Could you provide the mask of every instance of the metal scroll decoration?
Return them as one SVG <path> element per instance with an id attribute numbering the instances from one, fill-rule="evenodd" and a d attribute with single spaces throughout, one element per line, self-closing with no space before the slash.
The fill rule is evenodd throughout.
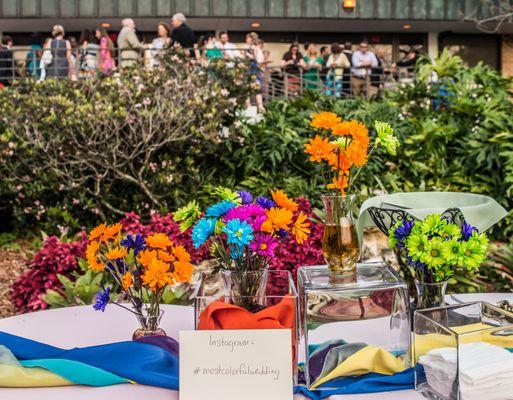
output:
<path id="1" fill-rule="evenodd" d="M 408 209 L 388 208 L 369 207 L 368 211 L 374 223 L 381 231 L 387 235 L 390 228 L 398 222 L 401 222 L 405 220 L 411 222 L 418 220 L 417 218 L 408 213 Z M 461 226 L 465 221 L 464 215 L 459 208 L 449 208 L 441 214 L 441 218 L 451 223 L 455 223 Z"/>

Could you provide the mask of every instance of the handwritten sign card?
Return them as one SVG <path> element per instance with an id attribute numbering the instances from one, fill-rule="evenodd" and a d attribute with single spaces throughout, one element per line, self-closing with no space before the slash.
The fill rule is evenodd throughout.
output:
<path id="1" fill-rule="evenodd" d="M 180 385 L 179 392 L 181 400 L 289 400 L 293 399 L 291 336 L 290 330 L 281 330 L 185 331 L 180 331 Z"/>

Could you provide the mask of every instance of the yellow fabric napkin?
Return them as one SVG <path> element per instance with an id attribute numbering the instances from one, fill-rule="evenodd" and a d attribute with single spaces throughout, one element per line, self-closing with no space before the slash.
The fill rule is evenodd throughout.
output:
<path id="1" fill-rule="evenodd" d="M 0 387 L 16 387 L 20 388 L 37 387 L 45 387 L 68 386 L 73 385 L 73 383 L 49 371 L 42 368 L 30 368 L 14 365 L 0 365 Z"/>

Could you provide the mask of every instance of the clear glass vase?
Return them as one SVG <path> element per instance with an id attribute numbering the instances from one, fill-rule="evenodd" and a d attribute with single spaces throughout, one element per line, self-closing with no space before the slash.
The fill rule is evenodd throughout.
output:
<path id="1" fill-rule="evenodd" d="M 225 269 L 221 270 L 221 274 L 224 292 L 224 301 L 228 303 L 236 305 L 252 312 L 256 312 L 263 308 L 265 300 L 268 272 L 268 268 L 251 271 L 240 271 Z"/>
<path id="2" fill-rule="evenodd" d="M 152 336 L 166 336 L 166 332 L 160 327 L 160 323 L 164 313 L 164 311 L 159 309 L 157 313 L 153 313 L 142 310 L 142 314 L 135 315 L 136 317 L 140 325 L 140 326 L 133 334 L 132 339 L 135 340 L 139 339 L 143 337 Z"/>
<path id="3" fill-rule="evenodd" d="M 415 284 L 417 291 L 417 300 L 416 309 L 426 309 L 443 306 L 445 304 L 444 299 L 447 287 L 447 281 L 432 283 L 421 282 L 416 280 Z"/>
<path id="4" fill-rule="evenodd" d="M 356 196 L 352 195 L 343 196 L 337 195 L 322 195 L 325 212 L 324 232 L 322 244 L 324 258 L 330 270 L 337 273 L 353 273 L 356 268 L 356 264 L 360 256 L 360 252 L 353 209 Z"/>

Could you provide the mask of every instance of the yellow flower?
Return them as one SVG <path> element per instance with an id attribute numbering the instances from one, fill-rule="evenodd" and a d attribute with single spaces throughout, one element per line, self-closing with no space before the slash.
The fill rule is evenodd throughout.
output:
<path id="1" fill-rule="evenodd" d="M 173 249 L 173 253 L 174 255 L 179 261 L 190 262 L 191 257 L 190 255 L 182 245 L 178 245 Z"/>
<path id="2" fill-rule="evenodd" d="M 276 231 L 281 229 L 288 230 L 290 229 L 288 225 L 292 223 L 293 214 L 290 210 L 283 208 L 274 207 L 266 211 L 267 219 L 262 225 L 261 230 L 265 232 L 273 233 Z"/>
<path id="3" fill-rule="evenodd" d="M 132 275 L 128 272 L 124 274 L 122 278 L 122 285 L 124 290 L 128 290 L 132 285 L 133 282 Z"/>
<path id="4" fill-rule="evenodd" d="M 122 223 L 118 223 L 116 224 L 107 226 L 104 231 L 102 237 L 102 241 L 114 240 L 121 231 L 122 227 Z"/>
<path id="5" fill-rule="evenodd" d="M 323 112 L 325 111 L 314 114 L 312 120 L 310 124 L 311 127 L 320 129 L 324 129 L 328 130 L 333 128 L 337 124 L 341 123 L 341 118 L 335 114 L 331 112 Z"/>
<path id="6" fill-rule="evenodd" d="M 107 226 L 106 223 L 103 223 L 92 229 L 89 235 L 89 240 L 92 241 L 101 238 Z"/>
<path id="7" fill-rule="evenodd" d="M 147 245 L 150 247 L 158 249 L 165 249 L 168 247 L 172 246 L 172 242 L 171 241 L 167 235 L 163 233 L 156 233 L 152 235 L 147 237 L 146 240 Z"/>
<path id="8" fill-rule="evenodd" d="M 193 265 L 189 262 L 185 261 L 175 261 L 174 264 L 174 270 L 173 277 L 176 282 L 189 282 L 192 276 L 193 269 L 194 269 Z"/>
<path id="9" fill-rule="evenodd" d="M 283 190 L 276 190 L 271 192 L 273 199 L 279 207 L 281 207 L 291 211 L 294 212 L 298 209 L 298 205 L 293 200 L 288 198 L 288 197 L 284 192 Z"/>
<path id="10" fill-rule="evenodd" d="M 140 264 L 144 266 L 146 268 L 148 268 L 150 264 L 153 259 L 157 258 L 157 251 L 153 250 L 149 250 L 148 249 L 141 251 L 139 254 L 138 260 Z"/>
<path id="11" fill-rule="evenodd" d="M 306 239 L 311 232 L 309 228 L 310 224 L 307 220 L 307 216 L 301 211 L 298 216 L 292 228 L 292 234 L 294 234 L 298 244 L 302 244 Z"/>
<path id="12" fill-rule="evenodd" d="M 126 257 L 127 253 L 127 252 L 126 248 L 122 247 L 117 247 L 110 249 L 105 255 L 106 258 L 110 260 L 122 259 L 122 258 Z"/>
<path id="13" fill-rule="evenodd" d="M 166 286 L 174 283 L 173 275 L 169 272 L 170 265 L 158 259 L 154 258 L 145 270 L 141 277 L 144 285 L 150 288 L 154 292 Z"/>
<path id="14" fill-rule="evenodd" d="M 98 261 L 97 255 L 100 247 L 100 243 L 95 241 L 89 243 L 86 250 L 86 259 L 88 263 L 89 268 L 96 271 L 102 271 L 104 268 L 104 264 Z"/>

